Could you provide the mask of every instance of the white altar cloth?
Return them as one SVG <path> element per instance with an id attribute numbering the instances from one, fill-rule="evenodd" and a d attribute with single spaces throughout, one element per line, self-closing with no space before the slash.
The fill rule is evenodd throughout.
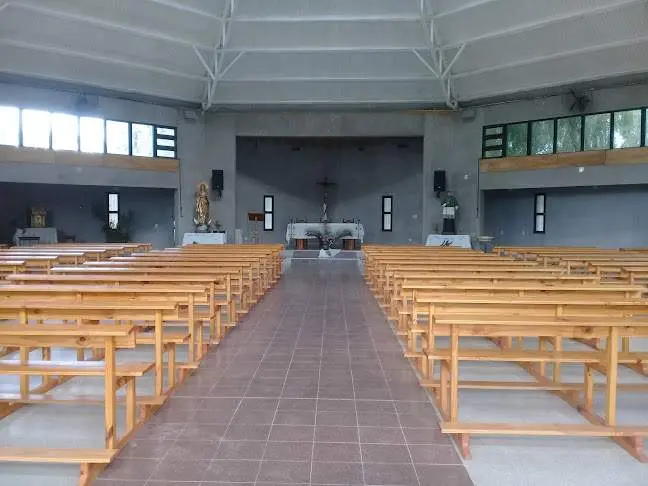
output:
<path id="1" fill-rule="evenodd" d="M 288 224 L 286 232 L 286 241 L 289 242 L 294 239 L 313 239 L 316 237 L 310 237 L 305 234 L 310 230 L 322 230 L 324 224 L 317 222 L 319 223 L 292 223 Z M 344 239 L 356 239 L 363 243 L 364 235 L 364 228 L 362 224 L 358 223 L 329 223 L 328 226 L 329 230 L 333 233 L 343 230 L 349 230 L 353 235 Z"/>
<path id="2" fill-rule="evenodd" d="M 19 245 L 19 237 L 23 236 L 26 237 L 39 237 L 40 239 L 36 244 L 54 244 L 58 243 L 57 236 L 57 228 L 24 228 L 22 229 L 17 229 L 14 235 L 14 244 Z"/>
<path id="3" fill-rule="evenodd" d="M 445 235 L 429 234 L 426 241 L 426 246 L 443 247 L 452 247 L 465 248 L 469 249 L 472 248 L 470 235 Z"/>
<path id="4" fill-rule="evenodd" d="M 183 246 L 191 245 L 196 244 L 227 244 L 227 233 L 185 233 L 183 236 Z"/>

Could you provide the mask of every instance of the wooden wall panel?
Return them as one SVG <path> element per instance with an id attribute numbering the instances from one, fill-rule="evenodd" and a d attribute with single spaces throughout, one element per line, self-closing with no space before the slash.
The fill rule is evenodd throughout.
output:
<path id="1" fill-rule="evenodd" d="M 67 151 L 56 151 L 45 149 L 19 148 L 7 146 L 0 146 L 0 163 L 33 163 L 57 165 L 70 165 L 100 167 L 109 167 L 123 169 L 139 170 L 163 172 L 179 172 L 179 161 L 175 159 L 153 158 L 106 154 L 90 154 Z"/>
<path id="2" fill-rule="evenodd" d="M 529 156 L 494 159 L 480 159 L 480 172 L 494 172 L 517 171 L 539 170 L 552 168 L 609 165 L 637 164 L 648 163 L 648 147 L 594 151 Z"/>

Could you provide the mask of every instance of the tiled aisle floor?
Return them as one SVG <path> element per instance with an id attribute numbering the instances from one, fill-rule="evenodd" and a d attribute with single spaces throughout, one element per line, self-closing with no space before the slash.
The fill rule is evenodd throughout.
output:
<path id="1" fill-rule="evenodd" d="M 439 433 L 435 412 L 418 385 L 416 376 L 403 356 L 401 348 L 363 281 L 355 261 L 313 261 L 294 262 L 281 282 L 203 364 L 200 370 L 184 384 L 162 410 L 142 429 L 96 483 L 101 486 L 136 486 L 210 484 L 243 484 L 275 485 L 287 484 L 357 485 L 469 486 L 473 484 L 449 440 Z"/>

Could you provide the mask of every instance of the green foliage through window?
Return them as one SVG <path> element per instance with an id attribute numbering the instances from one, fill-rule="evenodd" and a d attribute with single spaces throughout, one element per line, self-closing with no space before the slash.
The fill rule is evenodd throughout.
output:
<path id="1" fill-rule="evenodd" d="M 633 109 L 549 119 L 487 126 L 483 130 L 482 154 L 483 158 L 494 158 L 556 153 L 566 153 L 595 150 L 619 149 L 637 147 L 648 147 L 648 107 Z"/>
<path id="2" fill-rule="evenodd" d="M 639 147 L 641 144 L 641 110 L 632 110 L 614 113 L 614 148 L 622 148 Z"/>
<path id="3" fill-rule="evenodd" d="M 551 154 L 554 150 L 554 120 L 545 120 L 531 123 L 531 154 L 535 155 L 538 154 Z"/>
<path id="4" fill-rule="evenodd" d="M 518 124 L 507 125 L 507 133 L 506 140 L 507 138 L 506 156 L 523 156 L 527 155 L 528 131 L 528 123 L 518 123 Z"/>
<path id="5" fill-rule="evenodd" d="M 581 135 L 582 117 L 571 117 L 569 118 L 562 118 L 557 120 L 557 130 L 556 151 L 560 153 L 569 152 L 576 152 L 581 150 Z"/>
<path id="6" fill-rule="evenodd" d="M 605 114 L 590 115 L 585 117 L 585 137 L 584 150 L 604 150 L 610 148 L 610 129 L 611 117 L 610 113 L 603 113 Z"/>

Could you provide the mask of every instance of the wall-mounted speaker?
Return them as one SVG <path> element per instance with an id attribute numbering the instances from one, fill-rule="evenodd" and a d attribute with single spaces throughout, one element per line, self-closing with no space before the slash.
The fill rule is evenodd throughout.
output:
<path id="1" fill-rule="evenodd" d="M 224 188 L 224 177 L 223 170 L 212 170 L 211 185 L 212 190 L 220 197 Z"/>
<path id="2" fill-rule="evenodd" d="M 446 191 L 446 171 L 442 170 L 434 171 L 434 190 L 437 194 Z"/>

